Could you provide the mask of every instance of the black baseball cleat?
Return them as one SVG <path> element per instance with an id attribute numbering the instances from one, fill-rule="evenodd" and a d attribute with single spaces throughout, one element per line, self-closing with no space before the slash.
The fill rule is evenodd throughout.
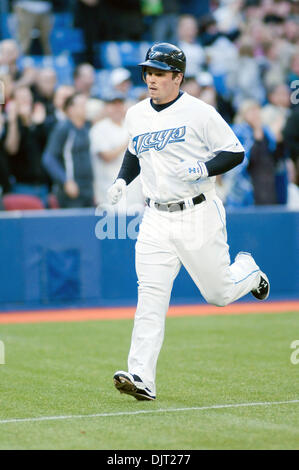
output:
<path id="1" fill-rule="evenodd" d="M 152 401 L 156 399 L 155 395 L 148 389 L 142 381 L 139 376 L 130 374 L 130 373 L 123 371 L 117 371 L 114 375 L 113 379 L 115 387 L 120 393 L 124 393 L 132 396 L 138 400 L 148 401 Z"/>
<path id="2" fill-rule="evenodd" d="M 260 272 L 260 280 L 259 284 L 257 288 L 251 291 L 252 295 L 258 299 L 261 300 L 265 300 L 268 298 L 270 291 L 270 283 L 268 277 L 262 272 Z"/>

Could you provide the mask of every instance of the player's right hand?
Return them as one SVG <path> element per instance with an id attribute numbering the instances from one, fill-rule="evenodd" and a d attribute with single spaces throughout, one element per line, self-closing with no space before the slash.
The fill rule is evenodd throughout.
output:
<path id="1" fill-rule="evenodd" d="M 115 205 L 113 204 L 117 204 L 122 197 L 124 193 L 126 188 L 126 184 L 125 180 L 118 178 L 114 183 L 108 190 L 107 193 L 107 198 L 109 203 Z"/>
<path id="2" fill-rule="evenodd" d="M 183 161 L 176 165 L 176 173 L 179 178 L 183 181 L 188 182 L 193 182 L 199 180 L 200 178 L 204 178 L 208 177 L 208 172 L 206 166 L 204 162 L 200 162 L 200 160 L 195 161 L 197 162 L 189 161 Z"/>

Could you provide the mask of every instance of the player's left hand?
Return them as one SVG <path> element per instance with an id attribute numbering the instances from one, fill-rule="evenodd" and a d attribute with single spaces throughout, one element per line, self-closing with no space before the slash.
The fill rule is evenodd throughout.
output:
<path id="1" fill-rule="evenodd" d="M 201 162 L 198 160 L 193 162 L 191 161 L 184 161 L 177 164 L 176 169 L 177 176 L 183 181 L 195 181 L 200 179 L 201 178 L 208 177 L 208 171 L 204 162 Z"/>

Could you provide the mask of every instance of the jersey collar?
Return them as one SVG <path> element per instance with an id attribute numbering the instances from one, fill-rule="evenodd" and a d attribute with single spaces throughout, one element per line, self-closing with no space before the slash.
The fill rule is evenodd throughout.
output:
<path id="1" fill-rule="evenodd" d="M 170 106 L 178 100 L 184 93 L 184 92 L 180 90 L 178 96 L 173 100 L 167 103 L 161 104 L 157 104 L 153 103 L 152 99 L 150 99 L 150 103 L 152 107 L 155 111 L 159 112 Z"/>

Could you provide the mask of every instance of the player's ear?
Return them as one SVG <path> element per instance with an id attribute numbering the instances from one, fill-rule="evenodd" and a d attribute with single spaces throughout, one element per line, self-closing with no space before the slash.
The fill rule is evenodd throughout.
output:
<path id="1" fill-rule="evenodd" d="M 175 72 L 175 76 L 174 77 L 175 83 L 179 84 L 180 85 L 182 83 L 183 79 L 183 74 L 180 72 Z"/>

